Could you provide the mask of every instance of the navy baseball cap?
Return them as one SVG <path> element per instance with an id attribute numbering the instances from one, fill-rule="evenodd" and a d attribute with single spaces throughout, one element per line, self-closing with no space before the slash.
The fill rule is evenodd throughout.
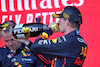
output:
<path id="1" fill-rule="evenodd" d="M 60 14 L 53 14 L 52 16 L 55 18 L 63 18 L 67 19 L 72 22 L 79 24 L 82 24 L 82 17 L 80 12 L 76 7 L 72 6 L 68 6 L 64 8 Z"/>

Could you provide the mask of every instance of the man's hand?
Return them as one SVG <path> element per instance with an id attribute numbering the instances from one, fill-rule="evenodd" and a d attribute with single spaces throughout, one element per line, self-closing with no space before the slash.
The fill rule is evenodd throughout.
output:
<path id="1" fill-rule="evenodd" d="M 53 32 L 59 32 L 59 25 L 55 22 L 53 22 L 49 24 L 48 27 L 52 29 Z"/>
<path id="2" fill-rule="evenodd" d="M 28 38 L 16 39 L 12 36 L 13 39 L 17 41 L 25 44 L 26 45 L 27 45 L 31 42 L 30 41 Z"/>

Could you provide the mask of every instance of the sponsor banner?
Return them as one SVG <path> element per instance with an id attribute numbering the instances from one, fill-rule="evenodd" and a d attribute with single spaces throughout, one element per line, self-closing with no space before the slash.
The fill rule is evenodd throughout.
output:
<path id="1" fill-rule="evenodd" d="M 80 7 L 84 4 L 84 0 L 74 0 L 76 1 L 70 0 L 0 0 L 0 15 L 1 13 L 0 18 L 1 18 L 0 21 L 2 23 L 7 20 L 12 20 L 16 22 L 17 24 L 26 23 L 31 23 L 35 22 L 36 17 L 41 17 L 41 23 L 48 24 L 51 22 L 55 21 L 56 22 L 60 19 L 56 19 L 52 18 L 52 14 L 56 13 L 60 13 L 65 6 L 69 5 L 73 6 Z"/>

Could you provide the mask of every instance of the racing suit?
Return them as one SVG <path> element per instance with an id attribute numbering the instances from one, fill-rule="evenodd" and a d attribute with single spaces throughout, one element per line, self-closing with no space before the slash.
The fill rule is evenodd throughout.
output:
<path id="1" fill-rule="evenodd" d="M 43 32 L 40 34 L 32 45 L 31 44 L 27 46 L 43 61 L 47 66 L 48 67 L 82 67 L 84 61 L 86 57 L 87 51 L 87 46 L 84 40 L 80 35 L 80 34 L 79 30 L 76 30 L 71 32 L 66 35 L 62 36 L 61 37 L 50 40 L 47 40 L 48 37 L 53 33 L 51 29 L 49 30 L 47 30 Z M 48 59 L 49 58 L 51 59 Z"/>
<path id="2" fill-rule="evenodd" d="M 23 44 L 21 44 L 21 47 L 16 50 L 16 53 L 14 53 L 8 48 L 7 47 L 7 46 L 2 47 L 4 48 L 0 48 L 0 63 L 1 67 L 44 67 L 44 66 L 33 54 L 29 49 L 28 47 L 27 47 Z"/>

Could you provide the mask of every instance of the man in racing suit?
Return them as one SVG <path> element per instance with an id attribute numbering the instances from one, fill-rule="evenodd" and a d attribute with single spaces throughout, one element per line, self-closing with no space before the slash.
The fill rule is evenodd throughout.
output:
<path id="1" fill-rule="evenodd" d="M 9 23 L 12 21 L 8 21 L 9 26 L 7 27 L 9 29 L 3 30 L 2 31 L 3 38 L 6 44 L 7 45 L 2 48 L 0 48 L 0 63 L 1 67 L 44 67 L 44 66 L 34 55 L 27 46 L 24 46 L 26 45 L 13 39 L 12 34 L 13 33 L 9 31 L 12 31 L 12 26 L 10 26 L 11 24 L 10 25 Z"/>
<path id="2" fill-rule="evenodd" d="M 52 23 L 48 26 L 47 30 L 46 30 L 39 35 L 33 44 L 28 45 L 26 44 L 35 54 L 38 57 L 45 63 L 47 67 L 82 67 L 83 64 L 86 57 L 87 51 L 87 45 L 84 40 L 80 35 L 79 29 L 81 24 L 82 24 L 82 17 L 80 12 L 76 7 L 72 6 L 68 6 L 63 9 L 63 11 L 59 14 L 53 14 L 52 16 L 55 18 L 60 18 L 59 23 L 58 21 L 59 29 L 58 28 L 57 24 Z M 47 40 L 48 37 L 54 33 L 52 32 L 58 32 L 56 31 L 61 30 L 59 31 L 65 34 L 65 35 L 58 38 L 53 39 L 51 40 Z M 28 41 L 27 42 L 28 44 Z"/>

